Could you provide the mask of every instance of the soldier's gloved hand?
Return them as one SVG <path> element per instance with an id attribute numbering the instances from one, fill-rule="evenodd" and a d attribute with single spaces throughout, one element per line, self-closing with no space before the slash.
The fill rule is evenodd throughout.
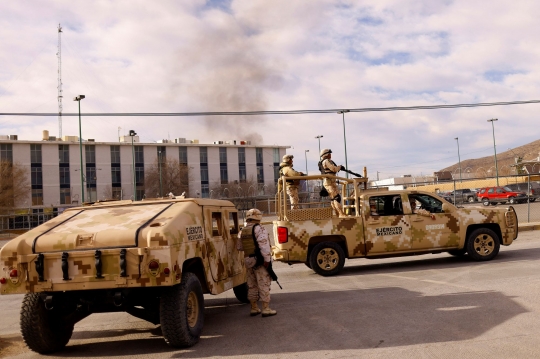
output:
<path id="1" fill-rule="evenodd" d="M 340 170 L 346 170 L 346 167 L 342 165 L 340 166 Z"/>
<path id="2" fill-rule="evenodd" d="M 265 268 L 268 268 L 269 264 L 270 264 L 270 262 L 266 262 L 266 260 L 263 264 Z"/>

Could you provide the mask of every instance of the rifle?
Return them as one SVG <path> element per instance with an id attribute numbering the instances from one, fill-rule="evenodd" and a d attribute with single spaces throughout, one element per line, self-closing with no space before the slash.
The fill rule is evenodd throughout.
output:
<path id="1" fill-rule="evenodd" d="M 357 173 L 351 171 L 347 169 L 342 166 L 341 170 L 355 176 L 359 178 L 362 178 L 363 176 Z"/>
<path id="2" fill-rule="evenodd" d="M 277 275 L 276 274 L 273 269 L 272 264 L 272 262 L 269 262 L 268 267 L 266 267 L 266 269 L 272 280 L 276 282 L 280 288 L 281 289 L 283 289 L 280 284 L 279 284 Z"/>

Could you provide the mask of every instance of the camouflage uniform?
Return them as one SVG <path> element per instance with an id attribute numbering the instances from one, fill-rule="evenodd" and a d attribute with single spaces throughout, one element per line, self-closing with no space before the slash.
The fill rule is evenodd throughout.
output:
<path id="1" fill-rule="evenodd" d="M 293 156 L 289 155 L 285 155 L 283 158 L 284 161 L 280 164 L 280 176 L 290 177 L 291 176 L 303 176 L 305 173 L 296 171 L 292 167 L 292 160 Z M 291 202 L 291 209 L 299 209 L 298 203 L 299 203 L 298 189 L 297 180 L 286 180 L 286 190 Z M 281 180 L 278 185 L 278 190 L 281 189 Z M 286 162 L 286 158 L 290 158 L 290 160 Z"/>
<path id="2" fill-rule="evenodd" d="M 324 178 L 323 185 L 327 191 L 331 200 L 331 204 L 332 208 L 336 211 L 339 216 L 344 216 L 340 203 L 341 199 L 338 188 L 337 181 L 335 178 Z M 344 166 L 337 165 L 331 160 L 330 155 L 333 152 L 329 149 L 323 149 L 321 152 L 321 162 L 320 167 L 324 174 L 336 175 Z"/>
<path id="3" fill-rule="evenodd" d="M 260 300 L 263 306 L 262 316 L 268 316 L 275 315 L 276 311 L 271 310 L 269 307 L 270 298 L 271 278 L 264 264 L 257 265 L 257 258 L 253 255 L 245 256 L 244 261 L 246 269 L 248 290 L 248 298 L 251 304 L 251 310 L 250 315 L 253 316 L 262 312 L 258 307 L 256 303 Z M 240 232 L 238 236 L 237 249 L 241 251 L 245 251 L 244 244 L 246 242 L 246 247 L 251 245 L 250 241 L 253 241 L 252 232 L 256 240 L 259 249 L 265 263 L 271 263 L 272 259 L 270 242 L 268 233 L 264 227 L 260 225 L 260 219 L 257 220 L 253 218 L 262 218 L 262 213 L 256 209 L 252 209 L 247 212 L 247 225 Z"/>

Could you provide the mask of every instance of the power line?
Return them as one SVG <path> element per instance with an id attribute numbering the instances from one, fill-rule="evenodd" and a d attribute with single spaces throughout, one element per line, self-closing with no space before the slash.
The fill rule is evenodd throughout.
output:
<path id="1" fill-rule="evenodd" d="M 344 110 L 344 108 L 336 109 L 309 110 L 261 111 L 240 111 L 236 112 L 232 111 L 212 112 L 160 112 L 152 113 L 138 112 L 132 113 L 122 112 L 112 113 L 108 112 L 104 113 L 84 113 L 85 117 L 89 116 L 100 117 L 184 117 L 207 116 L 242 116 L 265 115 L 290 115 L 313 114 L 335 113 Z M 530 100 L 528 101 L 516 101 L 466 104 L 442 105 L 411 106 L 407 107 L 358 108 L 354 109 L 345 109 L 351 112 L 383 112 L 398 111 L 429 110 L 459 108 L 485 107 L 514 105 L 533 104 L 540 103 L 540 100 Z M 29 113 L 7 112 L 0 112 L 0 116 L 34 116 L 38 117 L 47 116 L 58 116 L 58 113 Z M 62 116 L 78 116 L 78 113 L 63 113 Z"/>

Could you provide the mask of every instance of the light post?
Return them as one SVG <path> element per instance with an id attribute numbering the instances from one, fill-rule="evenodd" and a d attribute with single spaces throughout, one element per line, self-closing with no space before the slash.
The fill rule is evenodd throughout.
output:
<path id="1" fill-rule="evenodd" d="M 81 175 L 80 173 L 81 187 L 81 196 L 82 200 L 81 205 L 85 202 L 84 188 L 83 171 L 83 165 L 82 144 L 82 135 L 81 122 L 81 118 L 80 101 L 85 98 L 85 95 L 81 95 L 74 97 L 74 99 L 73 100 L 78 102 L 79 118 L 79 141 L 80 157 Z"/>
<path id="2" fill-rule="evenodd" d="M 487 122 L 491 122 L 492 126 L 493 135 L 494 149 L 495 164 L 496 174 L 496 181 L 498 187 L 499 185 L 498 166 L 497 162 L 496 147 L 496 146 L 494 130 L 494 121 L 498 121 L 498 119 L 489 119 L 491 120 L 487 120 Z"/>
<path id="3" fill-rule="evenodd" d="M 457 141 L 458 155 L 459 170 L 460 176 L 460 182 L 462 182 L 462 174 L 460 158 L 459 143 L 458 137 L 456 137 L 455 140 Z"/>
<path id="4" fill-rule="evenodd" d="M 160 193 L 160 197 L 163 197 L 162 190 L 162 178 L 161 161 L 161 151 L 158 151 L 158 159 L 159 173 Z"/>
<path id="5" fill-rule="evenodd" d="M 324 135 L 319 135 L 314 138 L 318 139 L 319 153 L 319 155 L 321 150 L 320 145 L 320 140 L 323 136 Z"/>
<path id="6" fill-rule="evenodd" d="M 307 159 L 307 152 L 309 152 L 309 150 L 305 150 L 305 157 L 306 171 L 306 175 L 308 174 L 308 170 Z"/>
<path id="7" fill-rule="evenodd" d="M 133 196 L 135 202 L 137 200 L 136 193 L 136 182 L 135 165 L 135 161 L 134 142 L 134 136 L 138 135 L 137 134 L 134 130 L 130 130 L 129 133 L 130 138 L 131 136 L 132 150 L 132 160 L 133 180 L 133 192 L 134 190 Z"/>
<path id="8" fill-rule="evenodd" d="M 337 112 L 338 114 L 342 114 L 343 127 L 344 139 L 345 157 L 346 168 L 348 169 L 347 153 L 346 138 L 345 122 L 344 118 L 344 114 L 350 112 L 350 110 L 342 110 Z M 349 176 L 349 175 L 347 172 L 346 175 L 347 179 Z"/>

